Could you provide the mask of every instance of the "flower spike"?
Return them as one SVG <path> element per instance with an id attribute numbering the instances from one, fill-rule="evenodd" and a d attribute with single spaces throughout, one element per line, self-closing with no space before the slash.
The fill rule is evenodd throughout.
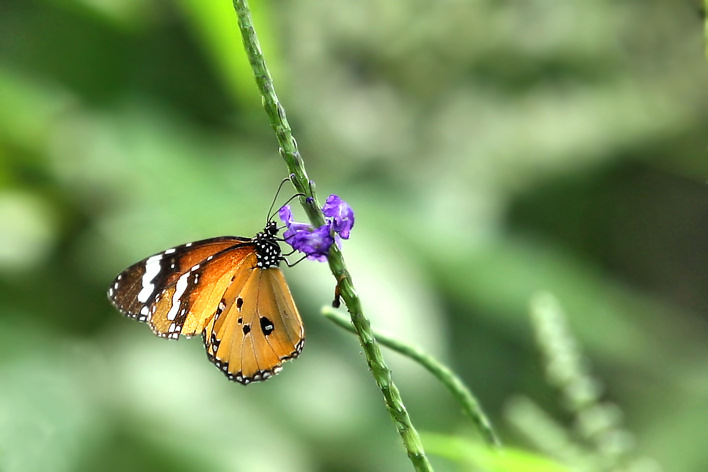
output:
<path id="1" fill-rule="evenodd" d="M 348 239 L 354 223 L 354 213 L 350 206 L 336 195 L 330 195 L 322 209 L 323 213 L 326 217 L 326 223 L 318 228 L 314 228 L 309 224 L 293 221 L 293 214 L 289 205 L 282 206 L 278 213 L 280 219 L 284 222 L 286 229 L 283 235 L 284 240 L 294 249 L 305 254 L 308 259 L 322 262 L 326 262 L 329 249 L 335 242 L 340 245 L 339 238 Z"/>

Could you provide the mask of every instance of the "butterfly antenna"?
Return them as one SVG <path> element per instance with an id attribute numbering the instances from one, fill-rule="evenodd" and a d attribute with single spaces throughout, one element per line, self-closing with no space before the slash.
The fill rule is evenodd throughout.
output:
<path id="1" fill-rule="evenodd" d="M 286 178 L 281 181 L 281 182 L 278 187 L 275 195 L 268 211 L 268 216 L 267 221 L 269 222 L 272 220 L 273 214 L 272 215 L 273 208 L 281 190 L 283 186 L 286 182 L 290 181 L 290 178 Z"/>
<path id="2" fill-rule="evenodd" d="M 301 193 L 297 193 L 292 196 L 284 203 L 279 207 L 279 209 L 286 205 L 296 198 L 305 196 L 305 194 Z M 269 210 L 268 222 L 272 221 L 273 217 L 275 216 L 275 212 L 273 212 L 273 208 L 275 203 L 275 198 Z M 280 186 L 279 188 L 278 192 L 279 190 L 280 192 Z M 277 193 L 276 195 L 276 200 L 277 198 Z M 281 182 L 281 186 L 282 188 L 282 184 Z"/>

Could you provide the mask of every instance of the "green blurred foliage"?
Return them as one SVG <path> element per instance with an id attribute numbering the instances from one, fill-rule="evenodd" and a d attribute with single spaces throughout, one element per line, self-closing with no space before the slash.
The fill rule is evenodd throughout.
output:
<path id="1" fill-rule="evenodd" d="M 517 394 L 531 398 L 573 431 L 556 392 L 545 383 L 528 316 L 529 298 L 540 290 L 551 291 L 562 303 L 572 329 L 605 385 L 604 397 L 621 408 L 625 427 L 634 434 L 636 456 L 652 457 L 667 471 L 703 472 L 708 459 L 703 437 L 708 418 L 708 304 L 707 79 L 697 2 L 584 0 L 575 2 L 474 0 L 386 2 L 253 1 L 256 23 L 283 102 L 320 197 L 337 192 L 355 208 L 358 223 L 343 250 L 366 310 L 376 327 L 420 345 L 449 364 L 472 387 L 509 446 L 533 448 L 504 418 L 505 404 Z M 324 265 L 308 262 L 286 271 L 309 334 L 304 354 L 273 381 L 245 388 L 229 382 L 207 362 L 198 339 L 174 343 L 154 338 L 146 327 L 121 318 L 104 298 L 108 283 L 126 265 L 166 247 L 198 238 L 229 234 L 249 236 L 261 228 L 274 190 L 286 174 L 243 54 L 230 2 L 134 0 L 3 0 L 0 4 L 0 466 L 1 472 L 150 470 L 337 471 L 409 470 L 409 465 L 353 336 L 331 325 L 317 313 L 332 300 L 334 284 Z M 480 439 L 446 391 L 418 367 L 397 355 L 387 354 L 417 428 L 444 436 L 428 436 L 436 470 L 495 470 L 483 458 L 469 459 L 463 444 Z M 507 468 L 542 471 L 546 459 L 513 449 Z"/>

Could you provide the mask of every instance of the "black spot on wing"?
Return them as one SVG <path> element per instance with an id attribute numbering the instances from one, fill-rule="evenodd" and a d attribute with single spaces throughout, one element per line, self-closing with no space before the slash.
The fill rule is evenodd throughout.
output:
<path id="1" fill-rule="evenodd" d="M 272 333 L 274 329 L 274 326 L 271 320 L 270 320 L 266 317 L 261 317 L 260 320 L 260 327 L 262 332 L 266 337 Z"/>

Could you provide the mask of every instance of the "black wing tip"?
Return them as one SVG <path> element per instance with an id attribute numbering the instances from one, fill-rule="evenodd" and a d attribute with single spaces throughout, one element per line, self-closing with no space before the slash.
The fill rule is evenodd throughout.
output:
<path id="1" fill-rule="evenodd" d="M 146 323 L 149 321 L 149 310 L 145 313 L 145 306 L 141 307 L 140 311 L 134 311 L 128 310 L 125 306 L 121 305 L 117 299 L 112 294 L 110 287 L 107 294 L 108 295 L 108 299 L 112 305 L 119 313 L 125 317 L 139 322 Z"/>

